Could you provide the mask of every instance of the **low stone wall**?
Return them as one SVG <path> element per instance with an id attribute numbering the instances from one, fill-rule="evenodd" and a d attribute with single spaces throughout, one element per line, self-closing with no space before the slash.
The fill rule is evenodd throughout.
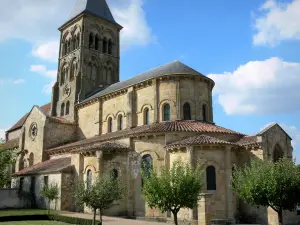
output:
<path id="1" fill-rule="evenodd" d="M 18 189 L 0 189 L 0 209 L 11 208 L 23 208 L 25 207 L 25 203 L 19 199 L 18 194 Z"/>

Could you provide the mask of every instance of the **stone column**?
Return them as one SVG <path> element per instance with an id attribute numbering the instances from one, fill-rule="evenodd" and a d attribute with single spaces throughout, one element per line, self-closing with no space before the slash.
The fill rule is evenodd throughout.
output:
<path id="1" fill-rule="evenodd" d="M 206 193 L 204 194 L 202 194 L 201 198 L 198 202 L 198 225 L 210 225 L 211 223 L 212 212 L 211 205 L 211 200 L 212 194 Z"/>
<path id="2" fill-rule="evenodd" d="M 97 162 L 98 160 L 97 168 L 98 178 L 101 178 L 102 175 L 104 171 L 103 172 L 104 167 L 103 152 L 104 151 L 98 151 L 96 152 Z"/>
<path id="3" fill-rule="evenodd" d="M 192 169 L 193 167 L 194 169 L 194 147 L 192 146 L 190 146 L 186 148 L 187 150 L 188 157 L 189 163 Z M 193 209 L 189 209 L 189 218 L 192 220 L 196 219 L 195 218 L 196 212 L 197 214 L 197 209 L 195 208 Z"/>
<path id="4" fill-rule="evenodd" d="M 181 108 L 180 93 L 180 80 L 178 79 L 176 79 L 176 118 L 177 120 L 181 120 Z"/>
<path id="5" fill-rule="evenodd" d="M 154 101 L 154 117 L 153 122 L 155 123 L 159 122 L 159 102 L 158 95 L 159 97 L 158 81 L 155 79 L 153 79 L 153 85 Z"/>
<path id="6" fill-rule="evenodd" d="M 232 192 L 230 187 L 231 181 L 232 166 L 231 165 L 231 146 L 226 146 L 225 153 L 225 168 L 226 186 L 225 184 L 226 190 L 226 196 L 227 208 L 226 212 L 228 220 L 233 218 L 232 205 Z"/>

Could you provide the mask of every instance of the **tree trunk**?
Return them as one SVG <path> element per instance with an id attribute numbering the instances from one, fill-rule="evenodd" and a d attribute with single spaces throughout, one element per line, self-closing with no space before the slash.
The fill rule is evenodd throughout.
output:
<path id="1" fill-rule="evenodd" d="M 99 213 L 100 221 L 99 225 L 102 225 L 102 211 L 103 210 L 99 209 Z"/>
<path id="2" fill-rule="evenodd" d="M 96 208 L 94 208 L 93 211 L 93 225 L 96 225 Z"/>
<path id="3" fill-rule="evenodd" d="M 278 217 L 279 225 L 283 225 L 283 213 L 281 209 L 278 213 L 277 211 Z"/>
<path id="4" fill-rule="evenodd" d="M 173 214 L 174 220 L 174 224 L 177 225 L 178 225 L 177 213 L 179 212 L 172 212 Z"/>
<path id="5" fill-rule="evenodd" d="M 50 199 L 48 199 L 48 215 L 50 215 L 50 203 L 51 203 Z"/>

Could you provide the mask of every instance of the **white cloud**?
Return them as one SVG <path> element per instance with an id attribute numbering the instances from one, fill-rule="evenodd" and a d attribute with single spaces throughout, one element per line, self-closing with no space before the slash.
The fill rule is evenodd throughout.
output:
<path id="1" fill-rule="evenodd" d="M 261 114 L 271 114 L 289 112 L 300 110 L 300 104 L 296 104 L 300 101 L 300 63 L 290 62 L 286 62 L 279 58 L 274 57 L 261 61 L 252 61 L 240 66 L 234 72 L 225 72 L 222 74 L 210 74 L 207 76 L 214 80 L 216 84 L 213 93 L 217 98 L 218 102 L 223 108 L 227 115 Z"/>
<path id="2" fill-rule="evenodd" d="M 46 66 L 42 65 L 31 65 L 30 70 L 30 71 L 38 74 L 43 76 L 44 77 L 49 81 L 43 88 L 43 92 L 47 94 L 50 94 L 52 92 L 52 88 L 56 80 L 57 75 L 57 71 L 55 70 L 48 70 Z"/>
<path id="3" fill-rule="evenodd" d="M 57 61 L 59 53 L 59 42 L 57 41 L 51 41 L 49 42 L 43 43 L 39 45 L 38 45 L 32 50 L 32 54 L 35 56 L 44 60 L 56 62 L 54 61 Z"/>
<path id="4" fill-rule="evenodd" d="M 256 16 L 254 26 L 256 32 L 253 38 L 253 44 L 258 45 L 265 45 L 274 46 L 279 42 L 283 40 L 300 40 L 300 0 L 294 0 L 289 3 L 280 3 L 273 0 L 268 0 L 260 7 L 259 12 L 260 15 Z"/>
<path id="5" fill-rule="evenodd" d="M 32 54 L 45 60 L 56 61 L 58 54 L 59 33 L 56 29 L 65 22 L 66 22 L 75 6 L 76 2 L 75 0 L 45 0 L 41 1 L 31 0 L 14 0 L 14 4 L 11 4 L 11 0 L 1 0 L 0 17 L 0 41 L 14 38 L 23 39 L 31 42 L 34 46 Z M 109 0 L 110 7 L 116 21 L 124 27 L 121 33 L 121 45 L 122 49 L 126 49 L 132 46 L 141 45 L 146 45 L 150 43 L 155 39 L 149 26 L 146 19 L 145 12 L 143 8 L 144 3 L 143 0 Z"/>

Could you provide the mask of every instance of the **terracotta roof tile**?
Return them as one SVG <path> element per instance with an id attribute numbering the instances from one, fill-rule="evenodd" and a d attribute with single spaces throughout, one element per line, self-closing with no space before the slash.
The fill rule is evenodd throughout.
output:
<path id="1" fill-rule="evenodd" d="M 19 138 L 14 138 L 16 139 L 12 139 L 4 143 L 3 146 L 4 149 L 11 149 L 18 148 L 19 146 Z"/>
<path id="2" fill-rule="evenodd" d="M 241 146 L 251 146 L 258 145 L 262 142 L 258 140 L 258 136 L 252 135 L 254 136 L 245 136 L 243 137 L 238 141 L 235 143 Z"/>
<path id="3" fill-rule="evenodd" d="M 166 146 L 167 150 L 168 149 L 176 147 L 189 146 L 196 145 L 215 144 L 233 145 L 237 145 L 237 144 L 229 142 L 213 137 L 205 135 L 201 135 L 197 136 L 191 137 L 173 143 Z"/>
<path id="4" fill-rule="evenodd" d="M 46 104 L 42 106 L 40 106 L 41 111 L 45 114 L 48 115 L 52 114 L 50 113 L 51 107 L 51 102 Z"/>
<path id="5" fill-rule="evenodd" d="M 187 132 L 208 133 L 231 134 L 235 135 L 244 136 L 243 134 L 212 124 L 196 121 L 169 121 L 167 122 L 155 123 L 155 124 L 139 126 L 131 129 L 127 129 L 120 131 L 110 133 L 79 141 L 71 143 L 65 145 L 50 149 L 48 149 L 49 152 L 59 150 L 70 150 L 78 148 L 80 146 L 86 145 L 90 145 L 94 143 L 101 142 L 118 139 L 138 136 L 150 134 L 164 133 L 171 132 Z"/>
<path id="6" fill-rule="evenodd" d="M 65 157 L 67 158 L 62 158 L 49 160 L 45 161 L 19 171 L 13 175 L 19 176 L 21 175 L 38 174 L 42 174 L 54 172 L 59 172 L 71 166 L 71 158 L 69 157 Z"/>
<path id="7" fill-rule="evenodd" d="M 115 149 L 124 150 L 129 149 L 129 146 L 126 146 L 115 142 L 111 142 L 107 141 L 109 142 L 96 143 L 90 144 L 92 145 L 85 146 L 81 146 L 72 151 L 84 151 L 101 150 L 108 150 Z"/>

